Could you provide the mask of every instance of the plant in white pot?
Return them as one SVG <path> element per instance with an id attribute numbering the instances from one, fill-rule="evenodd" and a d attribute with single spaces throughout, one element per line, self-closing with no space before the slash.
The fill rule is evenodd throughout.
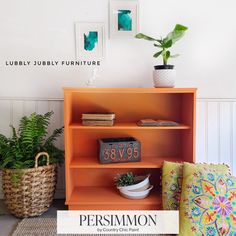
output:
<path id="1" fill-rule="evenodd" d="M 131 172 L 128 172 L 124 174 L 118 174 L 116 178 L 115 179 L 115 183 L 117 187 L 117 188 L 120 192 L 121 195 L 126 198 L 133 199 L 142 199 L 147 197 L 153 187 L 154 186 L 150 185 L 150 180 L 149 182 L 150 175 L 142 175 L 138 176 Z"/>
<path id="2" fill-rule="evenodd" d="M 174 87 L 175 83 L 176 72 L 173 65 L 168 64 L 168 60 L 171 58 L 174 58 L 180 55 L 178 54 L 171 55 L 170 49 L 176 42 L 177 41 L 183 37 L 185 32 L 188 28 L 185 26 L 178 24 L 176 24 L 175 28 L 164 38 L 157 39 L 153 38 L 141 33 L 137 34 L 135 37 L 139 39 L 142 39 L 154 42 L 154 46 L 158 48 L 158 51 L 152 56 L 156 58 L 162 56 L 163 62 L 163 64 L 154 66 L 153 76 L 154 86 L 157 87 Z"/>

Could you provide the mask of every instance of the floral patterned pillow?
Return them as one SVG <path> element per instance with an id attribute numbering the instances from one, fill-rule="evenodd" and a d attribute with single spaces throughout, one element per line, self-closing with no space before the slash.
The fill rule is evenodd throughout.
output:
<path id="1" fill-rule="evenodd" d="M 202 169 L 211 169 L 216 170 L 223 173 L 227 173 L 230 174 L 230 170 L 228 166 L 224 164 L 206 164 L 198 163 L 200 164 L 182 163 L 170 162 L 164 161 L 162 171 L 162 206 L 164 210 L 178 210 L 180 205 L 180 200 L 182 183 L 183 175 L 183 166 L 185 165 L 190 172 L 194 172 L 199 170 Z"/>
<path id="2" fill-rule="evenodd" d="M 165 161 L 163 164 L 162 173 L 162 206 L 164 210 L 177 210 L 179 209 L 179 205 L 181 190 L 182 178 L 182 174 L 183 164 L 180 163 L 170 162 Z"/>
<path id="3" fill-rule="evenodd" d="M 224 236 L 236 236 L 236 177 L 234 177 L 213 169 L 200 169 L 202 170 L 195 171 L 186 176 L 187 181 L 183 181 L 180 208 L 180 236 L 217 236 L 215 235 Z M 186 169 L 184 165 L 183 172 L 183 176 L 185 177 Z"/>

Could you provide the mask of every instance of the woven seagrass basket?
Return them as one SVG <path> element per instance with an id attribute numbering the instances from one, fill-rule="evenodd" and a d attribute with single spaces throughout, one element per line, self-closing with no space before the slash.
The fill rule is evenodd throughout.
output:
<path id="1" fill-rule="evenodd" d="M 57 167 L 55 164 L 49 165 L 49 157 L 48 153 L 44 152 L 39 152 L 35 158 L 35 166 L 34 168 L 18 170 L 12 169 L 3 169 L 2 178 L 3 190 L 7 207 L 13 215 L 20 218 L 24 218 L 29 217 L 38 216 L 46 212 L 51 205 L 55 191 L 56 183 Z M 47 156 L 47 165 L 38 167 L 38 158 L 41 156 Z M 17 182 L 13 181 L 14 176 L 18 176 Z"/>

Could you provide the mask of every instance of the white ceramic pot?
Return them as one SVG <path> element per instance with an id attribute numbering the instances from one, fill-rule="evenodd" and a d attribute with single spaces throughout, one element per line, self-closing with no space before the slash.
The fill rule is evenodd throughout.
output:
<path id="1" fill-rule="evenodd" d="M 135 177 L 135 182 L 137 182 L 137 184 L 135 184 L 127 186 L 117 187 L 121 192 L 121 190 L 126 191 L 130 191 L 134 190 L 137 191 L 141 191 L 147 189 L 150 185 L 150 180 L 149 182 L 150 175 L 145 175 L 147 176 L 139 176 Z"/>
<path id="2" fill-rule="evenodd" d="M 155 69 L 153 72 L 153 77 L 154 87 L 158 88 L 173 87 L 175 86 L 176 70 L 174 69 Z"/>
<path id="3" fill-rule="evenodd" d="M 134 199 L 142 199 L 146 198 L 149 194 L 153 187 L 152 185 L 150 186 L 148 186 L 150 187 L 144 190 L 139 191 L 135 190 L 120 190 L 121 195 L 125 197 L 125 198 Z"/>

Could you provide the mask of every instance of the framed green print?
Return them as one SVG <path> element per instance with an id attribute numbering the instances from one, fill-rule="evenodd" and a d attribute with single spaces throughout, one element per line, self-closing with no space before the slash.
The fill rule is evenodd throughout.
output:
<path id="1" fill-rule="evenodd" d="M 95 59 L 93 60 L 103 59 L 105 56 L 105 34 L 104 36 L 105 28 L 104 23 L 96 23 L 76 22 L 75 24 L 76 40 L 76 58 L 79 59 Z"/>
<path id="2" fill-rule="evenodd" d="M 128 0 L 124 1 L 114 0 L 110 0 L 110 12 L 109 16 L 110 16 L 109 22 L 110 34 L 110 38 L 132 38 L 138 33 L 139 29 L 139 2 L 135 0 Z"/>

